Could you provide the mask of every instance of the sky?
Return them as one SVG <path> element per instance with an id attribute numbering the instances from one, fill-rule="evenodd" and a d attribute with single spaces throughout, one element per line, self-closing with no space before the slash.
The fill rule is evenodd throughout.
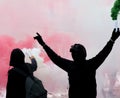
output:
<path id="1" fill-rule="evenodd" d="M 111 9 L 115 0 L 90 0 L 92 1 L 84 0 L 0 0 L 0 56 L 0 86 L 5 88 L 7 79 L 7 72 L 9 69 L 9 58 L 11 50 L 18 47 L 22 49 L 32 49 L 34 50 L 30 50 L 36 52 L 32 54 L 38 53 L 37 58 L 38 62 L 42 62 L 40 64 L 41 67 L 43 64 L 42 70 L 40 67 L 36 73 L 37 76 L 45 81 L 49 80 L 47 75 L 51 72 L 51 83 L 58 82 L 59 86 L 56 84 L 53 90 L 46 81 L 46 87 L 51 91 L 55 91 L 59 90 L 57 88 L 63 87 L 59 82 L 65 83 L 65 88 L 67 85 L 67 74 L 62 70 L 56 67 L 49 59 L 42 48 L 33 38 L 36 34 L 36 31 L 40 33 L 46 43 L 60 55 L 69 59 L 71 59 L 69 49 L 73 43 L 79 43 L 84 45 L 87 51 L 87 59 L 91 58 L 97 54 L 104 46 L 110 38 L 115 24 L 111 17 Z M 104 73 L 111 73 L 115 72 L 120 69 L 119 55 L 120 55 L 119 49 L 120 49 L 119 42 L 120 44 L 120 38 L 115 43 L 112 51 L 109 56 L 102 65 L 97 71 L 97 77 L 96 75 L 98 86 L 98 96 L 102 85 L 101 80 L 104 76 Z M 62 71 L 61 78 L 52 78 L 54 75 L 54 73 L 58 74 Z M 37 51 L 33 48 L 40 50 L 40 52 Z M 118 26 L 120 26 L 119 23 L 119 17 L 118 20 Z M 42 75 L 38 74 L 42 71 Z"/>

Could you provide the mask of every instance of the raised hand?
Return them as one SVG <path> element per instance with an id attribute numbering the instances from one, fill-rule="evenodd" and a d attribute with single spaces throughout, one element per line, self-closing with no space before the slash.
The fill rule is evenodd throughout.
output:
<path id="1" fill-rule="evenodd" d="M 42 46 L 45 45 L 45 43 L 42 38 L 40 34 L 37 32 L 36 34 L 38 35 L 33 38 L 39 42 L 39 44 L 41 44 Z"/>
<path id="2" fill-rule="evenodd" d="M 120 36 L 120 31 L 118 27 L 116 31 L 116 29 L 115 27 L 112 33 L 111 40 L 114 41 Z"/>

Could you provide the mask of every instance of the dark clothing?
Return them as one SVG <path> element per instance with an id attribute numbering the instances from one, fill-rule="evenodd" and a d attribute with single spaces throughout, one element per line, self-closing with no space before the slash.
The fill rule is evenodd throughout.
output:
<path id="1" fill-rule="evenodd" d="M 101 65 L 110 52 L 113 46 L 113 42 L 109 41 L 105 47 L 94 57 L 92 59 L 80 61 L 77 62 L 65 59 L 66 58 L 62 58 L 55 53 L 51 48 L 46 45 L 43 46 L 43 47 L 52 61 L 58 66 L 68 73 L 69 79 L 69 98 L 96 98 L 97 93 L 96 88 L 97 90 L 96 77 L 95 79 L 96 75 L 96 72 L 97 68 Z"/>
<path id="2" fill-rule="evenodd" d="M 25 83 L 26 77 L 24 77 L 20 74 L 16 72 L 12 69 L 8 72 L 8 78 L 7 89 L 5 90 L 7 90 L 6 94 L 7 92 L 6 97 L 7 98 L 25 98 L 26 94 L 25 87 Z"/>
<path id="3" fill-rule="evenodd" d="M 12 70 L 11 68 L 8 72 L 8 78 L 6 90 L 6 98 L 26 98 L 25 84 L 26 78 L 25 76 L 15 71 L 13 67 Z M 26 63 L 22 65 L 21 64 L 21 68 L 20 66 L 19 68 L 29 75 L 34 73 L 32 72 L 35 71 L 37 68 L 37 64 L 35 59 L 30 60 L 32 61 L 32 64 Z"/>

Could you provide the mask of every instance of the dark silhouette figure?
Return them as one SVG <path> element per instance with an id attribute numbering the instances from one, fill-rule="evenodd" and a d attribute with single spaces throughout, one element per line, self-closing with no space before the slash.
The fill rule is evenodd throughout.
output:
<path id="1" fill-rule="evenodd" d="M 37 64 L 35 59 L 32 55 L 30 58 L 31 60 L 31 64 L 29 63 L 25 63 L 25 56 L 23 52 L 18 48 L 16 48 L 12 50 L 10 58 L 10 66 L 12 66 L 12 67 L 8 72 L 8 78 L 6 90 L 6 98 L 26 98 L 26 93 L 25 86 L 26 76 L 23 75 L 19 73 L 14 69 L 17 68 L 23 71 L 28 75 L 33 75 L 33 73 L 37 68 Z"/>
<path id="2" fill-rule="evenodd" d="M 61 57 L 54 52 L 43 40 L 41 36 L 37 32 L 37 36 L 34 37 L 44 49 L 49 57 L 53 62 L 54 63 L 68 73 L 69 78 L 69 98 L 96 98 L 97 94 L 97 89 L 96 78 L 96 71 L 98 68 L 104 61 L 109 54 L 112 49 L 114 43 L 117 38 L 118 38 L 120 34 L 119 27 L 116 32 L 116 29 L 113 30 L 112 35 L 110 39 L 103 49 L 94 57 L 92 59 L 86 60 L 86 56 L 87 56 L 86 50 L 84 46 L 80 44 L 75 44 L 71 46 L 70 50 L 73 60 L 69 60 Z"/>

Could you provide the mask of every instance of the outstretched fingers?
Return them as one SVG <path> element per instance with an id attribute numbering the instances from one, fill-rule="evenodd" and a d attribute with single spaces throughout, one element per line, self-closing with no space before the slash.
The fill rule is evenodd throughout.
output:
<path id="1" fill-rule="evenodd" d="M 116 32 L 116 28 L 114 28 L 113 32 Z"/>
<path id="2" fill-rule="evenodd" d="M 38 39 L 36 38 L 40 37 L 40 35 L 37 31 L 36 34 L 38 35 L 33 38 L 36 39 Z"/>

